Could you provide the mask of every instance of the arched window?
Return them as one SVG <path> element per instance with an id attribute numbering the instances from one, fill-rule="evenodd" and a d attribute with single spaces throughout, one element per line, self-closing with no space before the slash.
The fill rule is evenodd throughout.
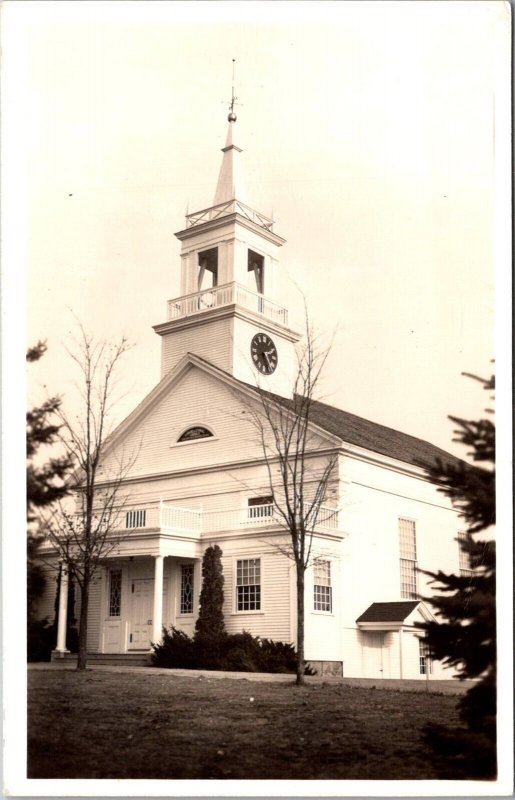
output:
<path id="1" fill-rule="evenodd" d="M 188 429 L 182 433 L 177 442 L 183 442 L 212 437 L 213 433 L 205 427 L 201 426 L 195 426 Z"/>

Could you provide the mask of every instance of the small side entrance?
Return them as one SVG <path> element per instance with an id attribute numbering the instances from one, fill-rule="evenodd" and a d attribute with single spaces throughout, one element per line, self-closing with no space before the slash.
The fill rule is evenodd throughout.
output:
<path id="1" fill-rule="evenodd" d="M 365 634 L 364 653 L 364 669 L 365 677 L 370 678 L 390 678 L 390 650 L 388 646 L 387 638 L 388 634 L 381 632 L 368 632 Z"/>
<path id="2" fill-rule="evenodd" d="M 153 579 L 135 578 L 131 581 L 129 637 L 128 650 L 146 650 L 150 649 L 152 633 L 154 583 Z M 167 608 L 168 580 L 164 577 L 163 584 L 163 607 Z"/>

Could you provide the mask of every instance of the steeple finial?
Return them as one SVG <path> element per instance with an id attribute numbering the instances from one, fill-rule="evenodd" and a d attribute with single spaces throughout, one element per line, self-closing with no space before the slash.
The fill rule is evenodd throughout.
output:
<path id="1" fill-rule="evenodd" d="M 230 110 L 228 116 L 228 122 L 235 122 L 237 119 L 236 113 L 235 115 L 234 110 L 235 103 L 238 98 L 235 95 L 234 85 L 235 67 L 235 60 L 233 57 L 232 62 L 233 65 L 232 70 L 232 94 L 231 101 L 229 107 Z"/>

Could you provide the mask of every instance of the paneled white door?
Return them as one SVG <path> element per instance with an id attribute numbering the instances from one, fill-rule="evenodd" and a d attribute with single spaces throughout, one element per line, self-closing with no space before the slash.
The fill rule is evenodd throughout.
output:
<path id="1" fill-rule="evenodd" d="M 152 629 L 153 597 L 153 591 L 154 581 L 151 579 L 133 579 L 131 583 L 131 616 L 129 649 L 149 649 Z"/>
<path id="2" fill-rule="evenodd" d="M 129 648 L 131 650 L 146 650 L 150 649 L 152 635 L 154 583 L 154 579 L 133 579 L 131 582 L 131 606 Z M 166 609 L 167 593 L 167 579 L 165 578 L 163 582 L 163 609 Z"/>
<path id="3" fill-rule="evenodd" d="M 368 678 L 382 678 L 387 676 L 384 673 L 383 654 L 383 632 L 367 632 L 365 650 L 365 676 Z"/>

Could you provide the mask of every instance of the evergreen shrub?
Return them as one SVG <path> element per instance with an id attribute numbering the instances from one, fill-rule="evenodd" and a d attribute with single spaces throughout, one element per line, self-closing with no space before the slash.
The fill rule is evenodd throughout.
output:
<path id="1" fill-rule="evenodd" d="M 159 667 L 192 669 L 196 668 L 196 663 L 194 647 L 194 641 L 187 634 L 172 626 L 169 631 L 163 628 L 163 638 L 160 644 L 152 644 L 153 651 L 152 656 L 152 664 Z"/>
<path id="2" fill-rule="evenodd" d="M 152 663 L 156 667 L 194 669 L 204 669 L 249 672 L 284 673 L 294 674 L 296 670 L 296 660 L 294 645 L 267 639 L 261 639 L 245 631 L 241 633 L 221 636 L 211 657 L 205 648 L 205 641 L 196 636 L 192 638 L 178 629 L 172 627 L 163 631 L 163 641 L 159 644 L 153 644 Z M 306 664 L 305 675 L 315 675 L 316 671 Z"/>

